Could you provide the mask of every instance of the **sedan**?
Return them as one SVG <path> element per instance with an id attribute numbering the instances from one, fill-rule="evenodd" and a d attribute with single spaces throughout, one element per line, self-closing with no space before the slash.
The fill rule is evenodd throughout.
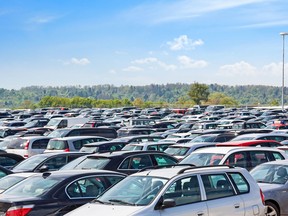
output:
<path id="1" fill-rule="evenodd" d="M 288 208 L 287 203 L 288 195 L 287 190 L 288 192 L 288 160 L 282 160 L 280 161 L 276 161 L 264 163 L 254 168 L 250 172 L 252 176 L 258 183 L 264 194 L 265 202 L 267 206 L 268 212 L 267 216 L 273 216 L 288 215 Z"/>
<path id="2" fill-rule="evenodd" d="M 27 215 L 34 216 L 63 215 L 72 210 L 92 200 L 102 193 L 106 189 L 115 184 L 127 176 L 124 174 L 108 171 L 98 170 L 89 171 L 85 170 L 78 171 L 61 171 L 47 172 L 43 174 L 39 173 L 27 178 L 20 183 L 13 186 L 1 194 L 0 203 L 0 215 Z"/>

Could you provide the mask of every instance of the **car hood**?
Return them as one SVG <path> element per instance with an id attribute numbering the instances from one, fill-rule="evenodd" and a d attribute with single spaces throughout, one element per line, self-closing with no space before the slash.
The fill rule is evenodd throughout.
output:
<path id="1" fill-rule="evenodd" d="M 99 213 L 99 215 L 103 215 L 116 216 L 127 216 L 131 215 L 144 208 L 146 207 L 141 206 L 137 206 L 117 205 L 110 205 L 94 203 L 88 203 L 84 205 L 67 214 L 66 216 L 77 216 L 81 215 L 90 216 L 95 215 L 95 212 Z"/>

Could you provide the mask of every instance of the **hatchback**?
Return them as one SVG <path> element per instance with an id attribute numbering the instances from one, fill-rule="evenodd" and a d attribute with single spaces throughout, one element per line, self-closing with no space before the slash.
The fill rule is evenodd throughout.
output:
<path id="1" fill-rule="evenodd" d="M 249 172 L 252 176 L 258 183 L 264 194 L 265 198 L 265 202 L 267 206 L 267 215 L 272 216 L 288 215 L 288 209 L 287 202 L 288 196 L 287 192 L 288 188 L 288 160 L 281 161 L 276 161 L 264 163 L 256 167 Z"/>
<path id="2" fill-rule="evenodd" d="M 27 178 L 18 184 L 11 187 L 2 193 L 0 200 L 0 215 L 19 215 L 23 216 L 28 215 L 46 216 L 55 215 L 62 215 L 94 199 L 105 190 L 114 184 L 115 184 L 127 176 L 125 174 L 108 171 L 98 170 L 80 170 L 75 171 L 62 171 L 46 172 L 42 174 L 38 173 Z"/>
<path id="3" fill-rule="evenodd" d="M 288 157 L 284 151 L 275 148 L 265 147 L 260 147 L 262 148 L 256 147 L 209 147 L 207 148 L 200 149 L 193 152 L 182 160 L 179 164 L 193 164 L 197 166 L 218 165 L 224 164 L 228 165 L 239 166 L 250 170 L 260 164 L 266 162 L 271 161 L 288 159 Z"/>
<path id="4" fill-rule="evenodd" d="M 101 215 L 118 216 L 134 216 L 138 215 L 149 216 L 197 216 L 201 215 L 210 216 L 241 216 L 245 215 L 250 216 L 265 216 L 264 197 L 261 190 L 248 171 L 242 168 L 235 168 L 226 166 L 216 167 L 187 167 L 178 167 L 143 171 L 127 177 L 92 201 L 68 213 L 67 216 L 77 216 L 82 215 L 89 216 L 95 215 L 96 212 Z"/>

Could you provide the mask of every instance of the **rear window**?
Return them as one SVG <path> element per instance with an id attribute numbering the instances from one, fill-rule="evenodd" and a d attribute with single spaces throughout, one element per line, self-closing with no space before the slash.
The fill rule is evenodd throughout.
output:
<path id="1" fill-rule="evenodd" d="M 50 150 L 63 150 L 69 147 L 68 146 L 68 145 L 66 141 L 60 140 L 50 140 L 47 146 L 47 149 Z"/>
<path id="2" fill-rule="evenodd" d="M 110 160 L 109 158 L 95 157 L 88 157 L 85 159 L 80 163 L 73 168 L 75 169 L 103 169 L 105 166 Z"/>

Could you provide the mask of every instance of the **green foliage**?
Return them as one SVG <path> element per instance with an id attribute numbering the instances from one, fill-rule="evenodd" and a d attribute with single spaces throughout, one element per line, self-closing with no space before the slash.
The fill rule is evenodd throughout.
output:
<path id="1" fill-rule="evenodd" d="M 238 103 L 234 98 L 230 97 L 223 93 L 217 92 L 215 92 L 210 94 L 208 99 L 207 104 L 221 105 L 225 105 L 229 106 L 229 105 L 233 106 L 237 106 L 238 104 Z"/>
<path id="2" fill-rule="evenodd" d="M 22 88 L 19 90 L 13 90 L 0 89 L 0 107 L 5 108 L 23 108 L 61 106 L 72 108 L 75 107 L 102 107 L 125 106 L 133 105 L 138 101 L 135 99 L 141 99 L 142 101 L 139 107 L 144 107 L 149 105 L 153 106 L 170 107 L 187 107 L 204 102 L 209 98 L 200 99 L 199 103 L 195 102 L 201 97 L 196 97 L 196 101 L 189 95 L 191 88 L 196 83 L 190 84 L 176 83 L 163 85 L 153 84 L 145 86 L 122 86 L 118 87 L 111 85 L 79 86 L 47 87 L 33 86 Z M 250 106 L 255 105 L 264 105 L 277 104 L 281 97 L 281 87 L 253 85 L 241 86 L 232 86 L 213 84 L 208 85 L 200 84 L 206 86 L 211 94 L 216 92 L 225 94 L 225 96 L 233 98 L 240 105 Z M 286 87 L 284 90 L 284 103 L 288 104 L 288 91 Z M 232 100 L 229 99 L 227 103 Z"/>
<path id="3" fill-rule="evenodd" d="M 188 93 L 189 96 L 195 103 L 196 104 L 200 105 L 201 103 L 201 101 L 207 101 L 209 94 L 209 86 L 205 84 L 201 84 L 196 82 L 190 86 L 190 89 Z"/>

